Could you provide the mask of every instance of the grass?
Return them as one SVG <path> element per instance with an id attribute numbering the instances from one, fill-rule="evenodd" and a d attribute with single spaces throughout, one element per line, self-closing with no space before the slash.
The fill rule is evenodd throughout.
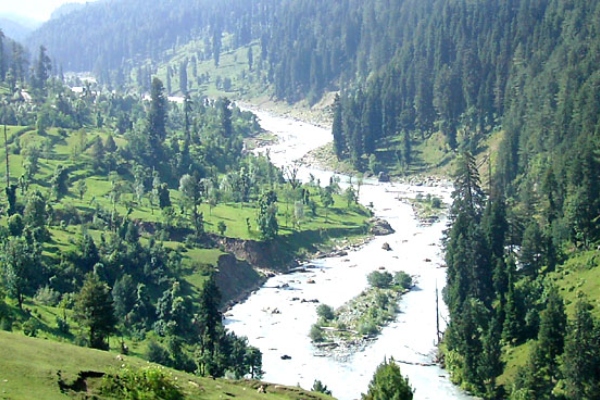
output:
<path id="1" fill-rule="evenodd" d="M 577 299 L 578 293 L 585 293 L 588 300 L 594 306 L 592 313 L 598 318 L 600 318 L 600 253 L 596 250 L 589 250 L 573 254 L 564 265 L 557 267 L 556 271 L 549 274 L 548 276 L 552 283 L 556 285 L 565 302 L 567 315 L 569 319 L 574 318 L 575 306 Z M 511 348 L 505 348 L 504 361 L 507 363 L 503 374 L 499 377 L 498 382 L 505 385 L 510 383 L 516 375 L 519 367 L 525 366 L 529 358 L 529 350 L 531 346 L 530 342 Z"/>
<path id="2" fill-rule="evenodd" d="M 10 352 L 10 357 L 0 357 L 0 398 L 13 400 L 40 399 L 50 400 L 70 398 L 94 398 L 103 399 L 107 398 L 97 392 L 98 383 L 91 379 L 86 380 L 87 391 L 83 392 L 70 391 L 66 394 L 60 392 L 58 372 L 63 381 L 68 384 L 73 383 L 81 372 L 90 371 L 113 374 L 125 367 L 138 371 L 149 366 L 147 362 L 136 357 L 122 356 L 116 353 L 99 351 L 37 338 L 30 338 L 14 333 L 0 332 L 0 348 Z M 273 399 L 325 399 L 330 397 L 312 392 L 307 392 L 297 388 L 271 385 L 255 381 L 239 381 L 203 378 L 166 368 L 160 367 L 184 393 L 186 399 L 205 399 L 209 400 L 227 398 L 262 399 L 266 396 Z M 266 388 L 267 395 L 258 393 L 256 389 L 262 385 Z"/>

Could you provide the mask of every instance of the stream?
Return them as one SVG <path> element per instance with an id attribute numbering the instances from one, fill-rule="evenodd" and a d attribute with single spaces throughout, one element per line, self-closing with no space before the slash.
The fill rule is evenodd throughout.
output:
<path id="1" fill-rule="evenodd" d="M 263 354 L 264 381 L 311 388 L 315 379 L 321 380 L 336 398 L 343 400 L 360 399 L 361 393 L 366 393 L 376 367 L 386 358 L 393 357 L 398 361 L 403 375 L 408 376 L 411 386 L 416 389 L 414 399 L 472 399 L 449 382 L 447 371 L 435 366 L 423 366 L 433 362 L 436 350 L 436 287 L 440 292 L 440 326 L 444 330 L 447 311 L 441 297 L 441 290 L 445 282 L 445 272 L 440 243 L 446 224 L 445 219 L 428 226 L 422 226 L 415 218 L 410 204 L 400 199 L 430 193 L 449 201 L 451 186 L 440 184 L 435 187 L 413 186 L 396 183 L 381 183 L 366 178 L 360 190 L 360 203 L 366 204 L 372 203 L 375 215 L 387 220 L 397 233 L 376 238 L 357 249 L 349 250 L 347 255 L 310 261 L 314 267 L 307 273 L 296 273 L 274 276 L 244 302 L 233 307 L 226 315 L 225 325 L 238 335 L 247 336 L 250 344 L 259 348 Z M 392 273 L 401 270 L 418 277 L 416 287 L 402 297 L 399 306 L 400 311 L 396 320 L 383 329 L 377 340 L 368 343 L 362 350 L 350 355 L 326 356 L 312 344 L 308 335 L 311 325 L 317 321 L 315 300 L 336 308 L 356 296 L 367 287 L 367 274 L 382 267 Z M 253 110 L 258 115 L 262 127 L 278 136 L 278 143 L 269 146 L 271 160 L 278 166 L 295 165 L 299 167 L 298 177 L 306 181 L 311 174 L 322 182 L 327 183 L 333 172 L 320 170 L 309 165 L 300 165 L 296 161 L 310 151 L 331 141 L 332 137 L 328 129 L 291 119 Z M 340 176 L 342 189 L 348 184 L 348 176 Z M 392 251 L 382 250 L 382 244 L 388 242 Z"/>

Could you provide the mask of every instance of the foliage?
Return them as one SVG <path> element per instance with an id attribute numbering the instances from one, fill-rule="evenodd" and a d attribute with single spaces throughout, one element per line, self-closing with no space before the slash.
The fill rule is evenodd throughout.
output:
<path id="1" fill-rule="evenodd" d="M 370 383 L 368 393 L 360 395 L 363 400 L 412 400 L 414 391 L 410 385 L 408 379 L 402 376 L 399 365 L 391 357 L 390 361 L 386 360 L 378 366 Z"/>
<path id="2" fill-rule="evenodd" d="M 394 279 L 393 275 L 387 271 L 382 272 L 378 271 L 373 271 L 367 275 L 367 279 L 370 285 L 375 288 L 379 288 L 384 289 L 390 287 Z"/>
<path id="3" fill-rule="evenodd" d="M 182 391 L 168 374 L 160 368 L 154 367 L 149 367 L 139 370 L 123 369 L 117 373 L 104 376 L 102 382 L 100 390 L 103 394 L 110 395 L 129 400 L 146 399 L 181 400 L 185 398 Z"/>
<path id="4" fill-rule="evenodd" d="M 329 390 L 325 384 L 324 384 L 319 380 L 315 380 L 311 389 L 311 391 L 313 391 L 325 394 L 331 396 L 332 394 L 331 390 Z"/>
<path id="5" fill-rule="evenodd" d="M 322 327 L 317 324 L 313 324 L 310 329 L 309 335 L 310 339 L 314 342 L 322 342 L 325 338 L 324 333 L 323 335 Z"/>
<path id="6" fill-rule="evenodd" d="M 333 319 L 335 315 L 332 307 L 325 304 L 321 304 L 317 307 L 316 311 L 318 316 L 326 321 Z"/>
<path id="7" fill-rule="evenodd" d="M 394 274 L 393 281 L 393 283 L 403 289 L 407 290 L 411 288 L 412 288 L 413 284 L 414 284 L 412 276 L 403 271 L 399 271 Z"/>
<path id="8" fill-rule="evenodd" d="M 100 280 L 96 274 L 91 273 L 87 275 L 82 288 L 75 298 L 74 317 L 79 324 L 87 329 L 87 342 L 89 347 L 108 350 L 107 336 L 114 331 L 117 320 L 114 314 L 114 310 L 113 303 L 108 286 Z"/>

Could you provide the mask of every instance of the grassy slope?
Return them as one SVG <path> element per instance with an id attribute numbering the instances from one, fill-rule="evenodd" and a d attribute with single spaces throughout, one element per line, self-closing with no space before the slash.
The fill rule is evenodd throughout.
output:
<path id="1" fill-rule="evenodd" d="M 24 154 L 26 147 L 36 144 L 41 149 L 40 170 L 36 175 L 31 188 L 37 188 L 48 198 L 52 200 L 52 207 L 56 210 L 74 207 L 81 213 L 88 213 L 93 211 L 96 206 L 110 211 L 112 207 L 110 198 L 111 184 L 108 176 L 94 175 L 90 170 L 91 158 L 88 152 L 80 153 L 76 151 L 79 133 L 69 132 L 67 137 L 60 136 L 57 129 L 49 129 L 45 136 L 40 136 L 33 130 L 20 127 L 8 127 L 11 179 L 14 184 L 23 173 Z M 259 239 L 259 233 L 256 225 L 257 205 L 253 203 L 241 205 L 235 204 L 221 203 L 211 210 L 207 204 L 201 205 L 199 211 L 204 213 L 205 227 L 208 232 L 217 233 L 218 221 L 225 221 L 227 228 L 225 236 L 242 239 Z M 338 197 L 336 203 L 330 211 L 327 223 L 322 209 L 315 218 L 307 215 L 298 227 L 301 232 L 311 232 L 323 230 L 333 236 L 341 230 L 358 230 L 365 223 L 365 215 L 356 208 L 348 209 Z M 121 176 L 115 179 L 125 188 L 120 200 L 116 206 L 116 211 L 121 215 L 125 215 L 130 205 L 133 210 L 129 218 L 147 222 L 160 222 L 163 214 L 156 207 L 151 207 L 148 200 L 144 199 L 138 204 L 132 189 L 132 182 Z M 58 164 L 73 170 L 70 176 L 70 192 L 59 202 L 55 201 L 50 189 L 49 183 Z M 80 233 L 79 226 L 75 224 L 70 227 L 67 219 L 65 227 L 52 229 L 55 250 L 66 251 L 72 246 L 73 237 Z M 285 203 L 284 197 L 280 195 L 279 207 L 280 235 L 291 238 L 298 234 L 297 227 L 292 229 L 291 217 L 286 221 L 286 210 L 293 214 L 294 205 Z M 214 252 L 188 252 L 188 258 L 214 265 Z M 98 135 L 104 140 L 108 134 L 101 130 L 90 129 L 83 136 L 83 141 L 89 143 Z M 76 192 L 76 185 L 81 179 L 86 181 L 87 190 L 82 198 Z M 190 217 L 177 212 L 175 224 L 189 225 Z M 178 212 L 180 195 L 177 190 L 171 190 L 171 199 Z M 91 230 L 92 237 L 99 238 L 100 232 Z M 17 141 L 22 148 L 18 155 L 15 150 Z M 1 160 L 6 156 L 3 146 L 0 150 Z M 117 144 L 122 144 L 124 139 L 116 137 Z M 246 218 L 250 221 L 251 229 L 247 229 Z M 18 196 L 21 202 L 25 201 L 19 191 Z M 171 243 L 171 247 L 177 247 L 176 243 Z"/>
<path id="2" fill-rule="evenodd" d="M 593 311 L 597 317 L 600 317 L 600 252 L 595 250 L 591 250 L 575 254 L 563 265 L 557 268 L 557 270 L 549 275 L 550 280 L 557 286 L 565 302 L 568 318 L 572 318 L 575 310 L 575 304 L 577 300 L 577 296 L 579 292 L 585 293 L 588 299 L 594 307 Z M 499 378 L 499 383 L 508 383 L 515 377 L 518 367 L 525 365 L 528 359 L 530 344 L 527 343 L 508 350 L 505 357 L 506 367 L 504 374 Z"/>
<path id="3" fill-rule="evenodd" d="M 73 382 L 81 371 L 91 371 L 111 373 L 125 366 L 135 369 L 147 367 L 148 363 L 135 357 L 119 356 L 115 353 L 104 352 L 41 339 L 29 338 L 19 334 L 0 332 L 0 346 L 5 352 L 0 359 L 0 398 L 15 400 L 43 399 L 48 400 L 69 398 L 69 396 L 60 392 L 57 373 L 60 369 L 62 379 L 67 383 Z M 202 378 L 165 368 L 166 372 L 175 378 L 186 395 L 186 399 L 220 399 L 224 398 L 263 399 L 266 395 L 257 393 L 257 389 L 262 383 L 254 381 L 234 381 L 219 379 Z M 269 398 L 276 399 L 323 399 L 329 397 L 295 388 L 264 384 Z M 88 395 L 99 395 L 93 392 L 94 382 L 88 381 Z M 71 397 L 83 398 L 83 392 Z M 93 398 L 105 398 L 101 396 Z"/>

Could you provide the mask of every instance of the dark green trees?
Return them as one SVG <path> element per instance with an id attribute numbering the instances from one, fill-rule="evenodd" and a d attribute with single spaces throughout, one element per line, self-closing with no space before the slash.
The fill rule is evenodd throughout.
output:
<path id="1" fill-rule="evenodd" d="M 272 240 L 276 238 L 278 233 L 279 227 L 277 219 L 277 194 L 273 191 L 268 191 L 262 195 L 259 204 L 259 213 L 257 219 L 257 221 L 263 240 Z"/>
<path id="2" fill-rule="evenodd" d="M 41 262 L 41 254 L 29 243 L 23 238 L 19 237 L 10 239 L 4 243 L 0 257 L 2 263 L 1 272 L 2 282 L 6 288 L 10 296 L 17 300 L 19 308 L 22 308 L 25 295 L 31 295 L 35 290 L 36 278 L 40 277 L 42 267 Z"/>
<path id="3" fill-rule="evenodd" d="M 101 282 L 99 278 L 96 274 L 91 273 L 87 275 L 82 288 L 75 298 L 74 317 L 87 331 L 86 339 L 89 347 L 106 350 L 108 349 L 107 337 L 114 332 L 117 321 L 114 313 L 114 309 L 110 289 L 105 283 Z"/>
<path id="4" fill-rule="evenodd" d="M 575 319 L 569 324 L 568 333 L 565 340 L 563 360 L 564 390 L 568 399 L 597 399 L 600 393 L 600 325 L 593 317 L 590 311 L 591 306 L 586 299 L 580 299 L 576 304 Z"/>
<path id="5" fill-rule="evenodd" d="M 342 110 L 342 106 L 340 98 L 337 93 L 333 105 L 333 111 L 334 109 L 332 128 L 333 137 L 333 141 L 335 153 L 338 159 L 342 159 L 346 150 L 346 146 L 343 129 Z"/>
<path id="6" fill-rule="evenodd" d="M 40 92 L 44 90 L 46 86 L 46 82 L 50 76 L 50 74 L 52 63 L 49 57 L 48 57 L 46 48 L 44 46 L 40 46 L 39 49 L 38 57 L 36 61 L 34 69 L 34 73 L 32 81 L 33 87 Z"/>
<path id="7" fill-rule="evenodd" d="M 147 119 L 147 137 L 149 149 L 149 158 L 146 163 L 150 162 L 150 167 L 158 166 L 163 157 L 163 143 L 167 135 L 166 130 L 167 107 L 168 107 L 167 99 L 164 92 L 164 87 L 162 81 L 154 76 L 152 81 L 150 106 Z"/>
<path id="8" fill-rule="evenodd" d="M 491 398 L 495 396 L 495 379 L 502 371 L 500 338 L 502 322 L 510 284 L 506 265 L 504 261 L 504 247 L 506 226 L 502 199 L 487 199 L 480 185 L 479 175 L 474 157 L 469 153 L 463 153 L 458 162 L 450 218 L 452 223 L 446 238 L 447 285 L 445 291 L 445 298 L 450 314 L 451 320 L 445 335 L 445 339 L 450 355 L 448 359 L 449 370 L 457 372 L 462 384 L 478 394 Z"/>
<path id="9" fill-rule="evenodd" d="M 394 360 L 390 359 L 385 361 L 378 366 L 372 379 L 367 393 L 360 396 L 364 400 L 412 400 L 414 392 L 408 381 L 408 378 L 403 377 L 401 373 L 400 368 Z"/>
<path id="10" fill-rule="evenodd" d="M 207 375 L 220 376 L 224 370 L 221 358 L 223 357 L 219 350 L 219 343 L 223 330 L 221 313 L 219 309 L 221 300 L 221 296 L 213 274 L 205 283 L 200 294 L 199 313 L 197 319 L 197 324 L 199 329 L 200 343 L 199 367 L 201 375 Z"/>

